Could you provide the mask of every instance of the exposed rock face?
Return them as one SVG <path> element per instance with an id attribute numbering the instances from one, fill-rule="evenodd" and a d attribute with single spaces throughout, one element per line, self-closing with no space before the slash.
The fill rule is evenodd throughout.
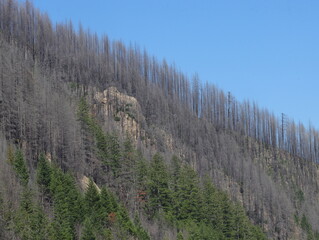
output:
<path id="1" fill-rule="evenodd" d="M 51 153 L 46 153 L 46 158 L 49 163 L 53 162 L 52 161 L 52 158 Z"/>
<path id="2" fill-rule="evenodd" d="M 128 135 L 136 146 L 139 140 L 150 152 L 154 153 L 162 149 L 163 149 L 173 152 L 183 158 L 183 148 L 176 148 L 176 144 L 172 135 L 164 130 L 154 126 L 152 126 L 152 137 L 147 132 L 145 118 L 142 113 L 141 107 L 136 98 L 127 95 L 120 92 L 115 87 L 111 87 L 101 92 L 94 90 L 94 96 L 95 106 L 94 104 L 95 111 L 99 110 L 105 120 L 108 119 L 115 123 L 117 130 L 122 133 L 123 136 Z"/>
<path id="3" fill-rule="evenodd" d="M 144 123 L 145 119 L 141 113 L 141 108 L 137 100 L 133 97 L 124 94 L 119 92 L 115 87 L 111 87 L 101 92 L 96 92 L 94 98 L 102 107 L 103 114 L 107 117 L 113 117 L 119 128 L 119 130 L 129 135 L 135 141 L 139 138 L 145 138 L 145 131 L 141 129 L 140 125 Z"/>
<path id="4" fill-rule="evenodd" d="M 81 180 L 80 183 L 81 183 L 81 187 L 83 191 L 86 191 L 89 185 L 90 179 L 86 176 L 84 175 Z M 99 193 L 101 190 L 95 182 L 94 183 L 93 181 L 94 185 L 98 191 Z"/>
<path id="5" fill-rule="evenodd" d="M 146 127 L 145 119 L 142 113 L 141 107 L 136 98 L 127 95 L 120 92 L 114 87 L 110 87 L 102 92 L 94 91 L 95 111 L 99 110 L 101 112 L 104 119 L 110 119 L 114 122 L 117 129 L 123 135 L 128 135 L 136 146 L 138 141 L 141 141 L 150 151 L 155 153 L 158 149 L 158 144 L 164 144 L 166 149 L 173 151 L 174 147 L 173 137 L 169 134 L 162 130 L 157 128 L 152 130 L 153 133 L 156 133 L 163 142 L 159 143 L 153 136 L 149 136 L 146 131 L 145 127 Z"/>

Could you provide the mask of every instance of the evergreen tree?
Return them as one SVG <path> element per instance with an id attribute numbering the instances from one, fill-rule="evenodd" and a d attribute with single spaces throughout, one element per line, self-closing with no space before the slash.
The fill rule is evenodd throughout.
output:
<path id="1" fill-rule="evenodd" d="M 246 227 L 249 228 L 249 232 L 248 236 L 246 236 L 242 239 L 250 239 L 261 240 L 265 240 L 267 239 L 265 235 L 262 231 L 260 227 L 259 226 L 255 226 L 250 223 L 248 218 L 247 221 L 248 223 Z M 247 219 L 247 216 L 246 217 Z"/>
<path id="2" fill-rule="evenodd" d="M 96 214 L 96 222 L 100 232 L 103 228 L 110 226 L 109 220 L 108 218 L 110 213 L 114 211 L 113 206 L 110 199 L 110 196 L 106 187 L 102 187 L 100 194 L 97 211 Z"/>
<path id="3" fill-rule="evenodd" d="M 222 219 L 221 228 L 225 237 L 230 238 L 228 239 L 234 238 L 235 234 L 235 223 L 234 210 L 232 205 L 226 194 L 222 193 L 220 193 L 220 197 L 222 214 Z"/>
<path id="4" fill-rule="evenodd" d="M 50 183 L 50 194 L 52 195 L 54 207 L 54 215 L 55 215 L 53 227 L 54 233 L 57 238 L 64 237 L 61 239 L 72 239 L 75 235 L 75 224 L 80 221 L 81 217 L 83 217 L 82 202 L 79 191 L 77 189 L 73 177 L 69 174 L 65 174 L 59 169 L 53 167 L 52 171 Z"/>
<path id="5" fill-rule="evenodd" d="M 120 224 L 121 228 L 129 234 L 132 235 L 136 235 L 135 229 L 134 225 L 129 216 L 127 211 L 124 206 L 120 205 L 118 206 L 117 215 L 117 220 Z"/>
<path id="6" fill-rule="evenodd" d="M 86 134 L 90 134 L 95 137 L 96 153 L 97 155 L 105 165 L 109 166 L 111 163 L 110 164 L 109 139 L 109 135 L 104 134 L 102 129 L 98 124 L 94 118 L 90 115 L 89 107 L 84 97 L 82 97 L 79 102 L 77 116 L 78 114 L 78 120 L 81 121 L 83 129 L 85 130 Z"/>
<path id="7" fill-rule="evenodd" d="M 202 198 L 197 175 L 192 168 L 188 166 L 184 166 L 181 170 L 179 175 L 177 179 L 177 188 L 174 192 L 175 214 L 178 220 L 187 220 L 187 219 L 191 220 L 200 221 L 202 213 Z"/>
<path id="8" fill-rule="evenodd" d="M 234 204 L 233 207 L 233 213 L 232 213 L 234 217 L 234 238 L 237 239 L 245 239 L 249 237 L 251 233 L 251 227 L 249 226 L 248 219 L 247 220 L 244 212 L 242 208 L 239 204 Z"/>
<path id="9" fill-rule="evenodd" d="M 177 189 L 178 182 L 177 184 L 177 182 L 180 176 L 181 166 L 181 162 L 179 158 L 175 155 L 172 158 L 172 162 L 171 167 L 172 177 L 173 191 L 176 191 Z"/>
<path id="10" fill-rule="evenodd" d="M 182 232 L 178 232 L 176 240 L 184 240 L 184 238 Z"/>
<path id="11" fill-rule="evenodd" d="M 143 228 L 141 224 L 140 219 L 139 220 L 138 215 L 135 215 L 134 220 L 136 235 L 139 240 L 149 240 L 150 238 L 148 234 Z"/>
<path id="12" fill-rule="evenodd" d="M 41 240 L 46 238 L 46 230 L 47 222 L 44 214 L 41 208 L 32 202 L 33 196 L 31 190 L 25 189 L 22 195 L 20 202 L 20 206 L 15 215 L 14 220 L 15 226 L 15 230 L 19 236 L 23 239 L 28 240 Z"/>
<path id="13" fill-rule="evenodd" d="M 149 170 L 148 172 L 149 167 L 146 161 L 141 154 L 140 152 L 138 155 L 138 159 L 136 167 L 136 183 L 138 191 L 143 192 L 147 191 L 146 190 L 147 185 L 149 176 Z"/>
<path id="14" fill-rule="evenodd" d="M 74 229 L 73 228 L 68 221 L 64 220 L 60 218 L 60 220 L 56 215 L 55 218 L 53 220 L 50 225 L 49 232 L 49 239 L 52 240 L 58 240 L 62 239 L 69 240 L 73 240 L 75 237 Z"/>
<path id="15" fill-rule="evenodd" d="M 28 184 L 29 178 L 29 174 L 27 168 L 26 163 L 24 159 L 23 154 L 21 150 L 17 150 L 15 153 L 13 165 L 16 172 L 19 178 L 22 185 L 25 186 Z"/>
<path id="16" fill-rule="evenodd" d="M 38 160 L 37 173 L 37 182 L 40 186 L 42 191 L 45 195 L 49 194 L 50 181 L 51 175 L 51 169 L 49 164 L 44 155 L 45 154 L 41 154 Z"/>
<path id="17" fill-rule="evenodd" d="M 171 190 L 169 188 L 169 175 L 162 156 L 159 153 L 155 154 L 151 163 L 150 170 L 149 180 L 148 185 L 148 208 L 152 217 L 158 210 L 163 209 L 167 213 L 170 211 L 172 202 Z"/>
<path id="18" fill-rule="evenodd" d="M 99 193 L 93 181 L 90 179 L 86 192 L 85 191 L 84 202 L 85 212 L 87 216 L 91 216 L 91 217 L 95 214 L 97 214 L 97 211 L 99 206 L 100 198 Z"/>
<path id="19" fill-rule="evenodd" d="M 79 102 L 78 111 L 77 113 L 78 117 L 79 120 L 86 124 L 89 124 L 90 122 L 90 117 L 88 113 L 89 113 L 89 107 L 84 97 L 82 97 Z"/>
<path id="20" fill-rule="evenodd" d="M 203 196 L 203 219 L 206 223 L 211 225 L 215 227 L 215 228 L 219 228 L 221 227 L 222 219 L 222 211 L 221 207 L 222 203 L 220 200 L 220 194 L 218 190 L 216 189 L 208 178 L 207 177 L 204 181 Z"/>
<path id="21" fill-rule="evenodd" d="M 96 238 L 93 232 L 93 227 L 94 229 L 92 222 L 90 220 L 86 220 L 84 223 L 84 227 L 82 235 L 81 240 L 96 240 Z"/>
<path id="22" fill-rule="evenodd" d="M 110 200 L 111 206 L 111 212 L 117 212 L 119 209 L 119 205 L 118 201 L 119 201 L 117 198 L 112 192 L 108 191 L 108 195 Z"/>
<path id="23" fill-rule="evenodd" d="M 203 223 L 199 223 L 198 225 L 194 225 L 190 235 L 189 240 L 217 240 L 230 239 L 234 239 L 232 238 L 224 238 L 224 237 L 220 231 L 216 230 L 210 226 Z"/>

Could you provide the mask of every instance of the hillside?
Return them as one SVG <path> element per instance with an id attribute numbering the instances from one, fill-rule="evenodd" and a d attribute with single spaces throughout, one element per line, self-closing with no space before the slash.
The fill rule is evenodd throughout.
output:
<path id="1" fill-rule="evenodd" d="M 47 16 L 41 13 L 28 2 L 22 4 L 9 0 L 0 0 L 0 226 L 0 239 L 264 239 L 319 239 L 319 198 L 318 191 L 319 175 L 318 162 L 319 132 L 311 126 L 307 129 L 301 124 L 297 124 L 287 118 L 278 118 L 268 111 L 248 102 L 239 102 L 229 93 L 225 93 L 211 84 L 202 84 L 196 75 L 190 79 L 165 62 L 160 62 L 137 48 L 124 46 L 121 42 L 111 41 L 105 36 L 100 38 L 80 27 L 78 31 L 70 24 L 53 24 Z"/>

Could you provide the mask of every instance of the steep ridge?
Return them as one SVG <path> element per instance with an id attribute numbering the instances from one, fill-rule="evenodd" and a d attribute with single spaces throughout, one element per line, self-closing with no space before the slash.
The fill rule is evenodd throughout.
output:
<path id="1" fill-rule="evenodd" d="M 180 158 L 189 163 L 196 169 L 201 169 L 202 176 L 209 174 L 217 186 L 226 191 L 235 200 L 241 202 L 246 209 L 248 213 L 256 222 L 261 225 L 266 232 L 274 234 L 273 238 L 286 239 L 303 239 L 305 236 L 299 222 L 305 213 L 311 223 L 317 224 L 317 218 L 318 180 L 318 168 L 317 164 L 310 162 L 306 162 L 302 159 L 294 157 L 284 151 L 268 148 L 266 148 L 252 138 L 247 138 L 244 146 L 240 146 L 236 134 L 234 137 L 232 134 L 215 132 L 215 137 L 226 146 L 217 145 L 213 152 L 221 156 L 228 156 L 222 158 L 228 160 L 232 167 L 216 162 L 206 156 L 196 161 L 196 153 L 189 147 L 182 146 L 179 139 L 174 139 L 163 131 L 152 130 L 153 135 L 143 135 L 143 140 L 139 139 L 139 143 L 136 141 L 144 151 L 149 151 L 149 145 L 150 139 L 154 139 L 152 150 L 154 154 L 157 149 L 164 149 L 165 155 L 177 154 Z M 113 112 L 109 110 L 101 112 L 102 118 L 102 122 L 107 122 L 106 116 L 115 114 L 117 108 L 112 103 L 119 102 L 123 95 L 119 93 L 112 86 L 111 91 L 116 91 L 120 99 L 107 102 L 97 98 L 98 104 L 111 104 Z M 125 127 L 125 131 L 130 132 L 147 132 L 140 129 L 140 124 L 133 117 L 129 121 L 136 121 L 132 129 Z M 123 126 L 122 121 L 127 121 L 127 116 L 117 122 L 118 126 Z M 104 93 L 109 92 L 106 89 Z"/>
<path id="2" fill-rule="evenodd" d="M 14 1 L 0 1 L 1 22 L 0 55 L 1 63 L 0 118 L 3 149 L 1 161 L 3 166 L 1 187 L 4 191 L 4 199 L 16 202 L 19 197 L 7 188 L 14 174 L 6 163 L 6 154 L 9 145 L 13 144 L 23 151 L 34 182 L 38 159 L 41 152 L 51 155 L 53 160 L 64 171 L 73 170 L 78 182 L 86 175 L 93 179 L 99 187 L 106 184 L 117 193 L 127 206 L 131 207 L 124 190 L 116 188 L 122 184 L 113 180 L 116 173 L 106 174 L 112 167 L 100 160 L 96 153 L 94 134 L 90 134 L 89 127 L 79 121 L 77 111 L 80 99 L 85 97 L 89 108 L 103 132 L 116 134 L 123 143 L 128 134 L 134 141 L 136 146 L 149 162 L 156 152 L 160 152 L 168 164 L 174 154 L 180 157 L 183 163 L 192 166 L 203 180 L 207 175 L 221 189 L 227 192 L 232 199 L 242 204 L 251 220 L 262 227 L 270 238 L 279 239 L 302 239 L 318 237 L 314 232 L 319 227 L 318 180 L 318 166 L 314 162 L 317 158 L 317 132 L 311 128 L 308 132 L 301 126 L 297 127 L 291 122 L 285 130 L 269 112 L 258 110 L 257 106 L 246 103 L 241 104 L 211 85 L 206 87 L 212 91 L 205 94 L 195 77 L 192 87 L 186 77 L 168 66 L 166 62 L 159 64 L 145 53 L 141 54 L 137 49 L 126 48 L 119 42 L 110 43 L 106 37 L 101 40 L 105 52 L 99 56 L 93 48 L 100 44 L 93 41 L 90 35 L 80 31 L 77 35 L 71 26 L 57 25 L 54 29 L 46 16 L 39 13 L 28 3 L 19 8 Z M 27 19 L 31 16 L 37 20 L 40 27 L 35 31 L 19 31 L 24 27 L 14 23 L 16 18 Z M 142 222 L 145 226 L 157 228 L 153 235 L 162 236 L 158 222 L 151 223 L 145 218 Z M 32 41 L 35 32 L 45 41 Z M 8 29 L 8 22 L 12 24 L 12 28 Z M 172 236 L 177 233 L 171 230 Z M 15 188 L 20 189 L 17 183 Z"/>
<path id="3" fill-rule="evenodd" d="M 0 57 L 2 61 L 1 89 L 0 182 L 0 237 L 4 239 L 77 239 L 113 239 L 173 239 L 196 239 L 204 237 L 221 239 L 238 234 L 230 226 L 242 226 L 241 231 L 248 236 L 264 238 L 259 229 L 252 226 L 241 209 L 230 202 L 225 194 L 217 192 L 208 182 L 207 189 L 213 193 L 211 200 L 219 207 L 225 207 L 227 214 L 219 213 L 227 219 L 231 220 L 230 225 L 210 227 L 204 222 L 200 224 L 202 217 L 197 216 L 198 222 L 191 222 L 191 215 L 182 215 L 180 219 L 190 219 L 188 223 L 162 213 L 161 207 L 149 205 L 160 198 L 149 195 L 152 182 L 156 183 L 148 172 L 154 169 L 152 174 L 157 174 L 155 159 L 159 160 L 160 165 L 165 169 L 170 165 L 160 159 L 170 160 L 157 154 L 159 143 L 150 133 L 140 134 L 144 120 L 138 102 L 133 98 L 121 93 L 114 88 L 104 91 L 109 98 L 99 98 L 100 93 L 94 88 L 62 82 L 63 74 L 56 72 L 49 74 L 40 67 L 37 62 L 32 60 L 30 52 L 23 52 L 18 46 L 0 40 Z M 197 198 L 202 195 L 195 172 L 185 166 L 180 168 L 193 175 L 193 181 L 184 184 L 191 185 L 197 189 Z M 130 140 L 137 136 L 134 143 L 144 154 L 139 153 L 130 146 Z M 180 198 L 171 195 L 173 206 L 180 203 Z M 140 164 L 146 164 L 146 173 L 140 174 Z M 194 212 L 202 215 L 201 205 Z M 242 218 L 235 222 L 229 216 Z M 171 180 L 165 179 L 169 182 L 168 191 L 172 186 Z M 103 109 L 106 102 L 110 109 Z M 163 172 L 169 177 L 170 172 Z M 221 201 L 217 196 L 224 197 Z M 209 207 L 205 212 L 210 213 Z"/>

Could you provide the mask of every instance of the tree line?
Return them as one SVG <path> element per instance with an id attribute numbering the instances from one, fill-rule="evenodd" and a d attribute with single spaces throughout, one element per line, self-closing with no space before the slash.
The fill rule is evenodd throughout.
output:
<path id="1" fill-rule="evenodd" d="M 83 193 L 79 190 L 72 172 L 65 173 L 58 167 L 48 161 L 43 153 L 39 155 L 35 179 L 38 187 L 33 186 L 28 175 L 29 171 L 22 150 L 10 146 L 8 152 L 8 161 L 12 166 L 22 187 L 19 199 L 19 206 L 15 209 L 7 202 L 2 200 L 0 194 L 0 218 L 3 228 L 0 232 L 0 236 L 7 236 L 3 230 L 11 231 L 14 236 L 18 236 L 22 239 L 79 239 L 83 240 L 112 239 L 137 239 L 146 240 L 150 239 L 149 233 L 141 226 L 140 217 L 143 216 L 152 221 L 157 221 L 165 225 L 171 225 L 167 229 L 175 229 L 175 239 L 181 240 L 186 239 L 192 240 L 213 239 L 266 239 L 260 228 L 253 225 L 245 214 L 241 205 L 232 203 L 226 194 L 217 189 L 208 178 L 201 184 L 196 172 L 189 166 L 183 164 L 175 155 L 172 159 L 169 167 L 163 157 L 158 153 L 154 155 L 151 162 L 147 162 L 142 156 L 137 154 L 137 149 L 124 147 L 123 155 L 129 152 L 135 156 L 132 173 L 134 181 L 123 183 L 135 189 L 130 201 L 134 201 L 137 207 L 133 221 L 126 208 L 112 192 L 104 185 L 100 190 L 91 179 Z M 156 238 L 168 237 L 164 234 L 160 236 L 151 235 Z"/>
<path id="2" fill-rule="evenodd" d="M 19 149 L 15 150 L 11 145 L 8 152 L 8 161 L 12 166 L 22 187 L 20 194 L 18 208 L 14 208 L 10 203 L 3 200 L 0 194 L 0 216 L 2 228 L 0 231 L 0 236 L 8 236 L 4 230 L 11 232 L 11 237 L 18 236 L 22 239 L 48 239 L 52 240 L 69 239 L 93 240 L 98 239 L 127 239 L 132 237 L 136 239 L 146 240 L 150 239 L 148 234 L 141 225 L 138 217 L 133 221 L 124 205 L 119 202 L 117 197 L 105 186 L 98 190 L 97 186 L 90 179 L 84 193 L 81 192 L 72 173 L 65 173 L 58 167 L 53 164 L 49 163 L 42 153 L 38 159 L 38 166 L 36 172 L 36 179 L 37 187 L 31 183 L 28 174 L 29 170 L 26 163 L 23 152 Z"/>

